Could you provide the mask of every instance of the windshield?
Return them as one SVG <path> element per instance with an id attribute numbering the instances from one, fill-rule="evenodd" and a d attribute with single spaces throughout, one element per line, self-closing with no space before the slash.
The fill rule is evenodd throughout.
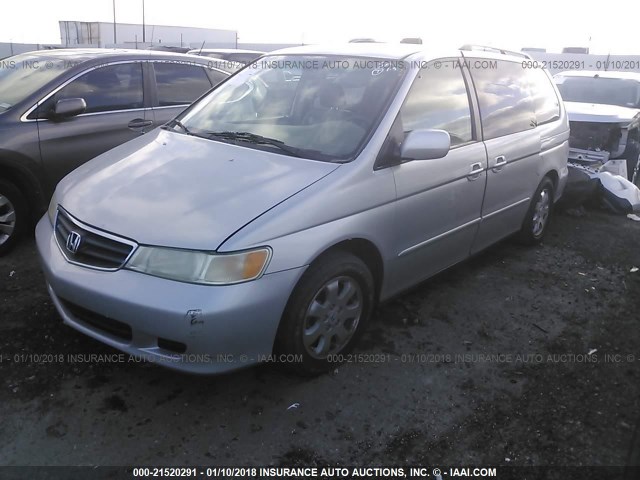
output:
<path id="1" fill-rule="evenodd" d="M 174 130 L 215 140 L 234 143 L 251 148 L 265 149 L 285 154 L 326 161 L 348 161 L 354 158 L 383 115 L 383 110 L 396 90 L 405 70 L 402 65 L 396 62 L 362 58 L 311 56 L 271 56 L 259 60 L 231 78 L 189 109 Z"/>
<path id="2" fill-rule="evenodd" d="M 614 105 L 635 108 L 640 108 L 640 82 L 634 80 L 628 79 L 605 78 L 599 77 L 584 77 L 556 76 L 555 81 L 562 97 L 564 101 L 586 103 Z"/>
<path id="3" fill-rule="evenodd" d="M 68 60 L 47 57 L 45 60 L 42 55 L 32 52 L 0 60 L 0 112 L 6 111 L 16 104 L 20 102 L 50 81 L 62 73 Z"/>

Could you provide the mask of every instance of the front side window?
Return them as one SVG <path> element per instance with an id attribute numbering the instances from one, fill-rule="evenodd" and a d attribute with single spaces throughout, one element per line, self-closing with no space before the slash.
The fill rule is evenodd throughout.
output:
<path id="1" fill-rule="evenodd" d="M 527 72 L 520 63 L 501 60 L 496 60 L 496 68 L 472 69 L 471 73 L 478 96 L 483 130 L 485 140 L 499 137 L 535 128 L 537 123 L 533 98 L 531 94 L 529 78 Z"/>
<path id="2" fill-rule="evenodd" d="M 212 87 L 212 85 L 203 67 L 188 64 L 155 62 L 154 66 L 157 89 L 158 102 L 159 106 L 170 106 L 190 104 Z"/>
<path id="3" fill-rule="evenodd" d="M 73 81 L 60 90 L 54 97 L 54 101 L 71 98 L 83 98 L 87 105 L 86 113 L 125 110 L 143 108 L 144 104 L 142 69 L 142 63 L 126 63 L 106 66 L 92 70 Z"/>
<path id="4" fill-rule="evenodd" d="M 472 127 L 469 100 L 466 85 L 460 68 L 427 68 L 421 70 L 414 82 L 400 111 L 400 118 L 405 134 L 416 129 L 439 129 L 447 131 L 450 135 L 452 146 L 466 143 L 472 140 Z"/>
<path id="5" fill-rule="evenodd" d="M 189 133 L 214 140 L 232 142 L 249 148 L 266 149 L 280 153 L 327 161 L 350 161 L 355 157 L 372 131 L 384 115 L 388 104 L 405 72 L 404 65 L 378 59 L 323 56 L 292 55 L 265 57 L 232 77 L 186 111 L 180 119 Z"/>

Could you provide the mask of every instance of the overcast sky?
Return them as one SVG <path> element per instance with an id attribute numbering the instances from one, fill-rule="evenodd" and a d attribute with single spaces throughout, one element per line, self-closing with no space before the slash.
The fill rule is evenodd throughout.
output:
<path id="1" fill-rule="evenodd" d="M 543 47 L 551 51 L 560 51 L 563 46 L 590 46 L 592 53 L 640 54 L 639 26 L 640 2 L 631 0 L 589 2 L 585 1 L 537 0 L 533 2 L 520 2 L 497 0 L 460 0 L 444 2 L 431 2 L 424 0 L 383 0 L 378 2 L 357 0 L 239 0 L 235 1 L 189 0 L 145 0 L 145 20 L 147 24 L 170 25 L 238 30 L 239 42 L 308 43 L 328 43 L 343 42 L 356 37 L 371 37 L 384 41 L 398 41 L 404 37 L 423 37 L 424 43 L 447 47 L 457 47 L 464 43 L 483 44 L 518 50 L 523 47 Z M 113 22 L 113 0 L 9 0 L 2 3 L 2 25 L 0 29 L 0 42 L 60 43 L 58 20 Z M 116 0 L 116 19 L 123 23 L 142 23 L 142 0 Z"/>

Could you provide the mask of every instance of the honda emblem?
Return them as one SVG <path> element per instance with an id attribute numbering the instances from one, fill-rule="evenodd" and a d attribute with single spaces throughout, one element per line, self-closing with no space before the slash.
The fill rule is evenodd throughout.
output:
<path id="1" fill-rule="evenodd" d="M 74 231 L 71 231 L 66 241 L 66 248 L 70 253 L 75 254 L 77 253 L 82 241 L 82 238 L 80 234 Z"/>

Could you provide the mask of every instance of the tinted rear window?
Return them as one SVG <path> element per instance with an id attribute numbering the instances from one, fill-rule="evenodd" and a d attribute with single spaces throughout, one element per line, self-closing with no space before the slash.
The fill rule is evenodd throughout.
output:
<path id="1" fill-rule="evenodd" d="M 190 104 L 208 90 L 213 87 L 203 67 L 177 63 L 165 63 L 155 62 L 154 66 L 157 88 L 158 102 L 159 106 L 169 106 Z"/>

